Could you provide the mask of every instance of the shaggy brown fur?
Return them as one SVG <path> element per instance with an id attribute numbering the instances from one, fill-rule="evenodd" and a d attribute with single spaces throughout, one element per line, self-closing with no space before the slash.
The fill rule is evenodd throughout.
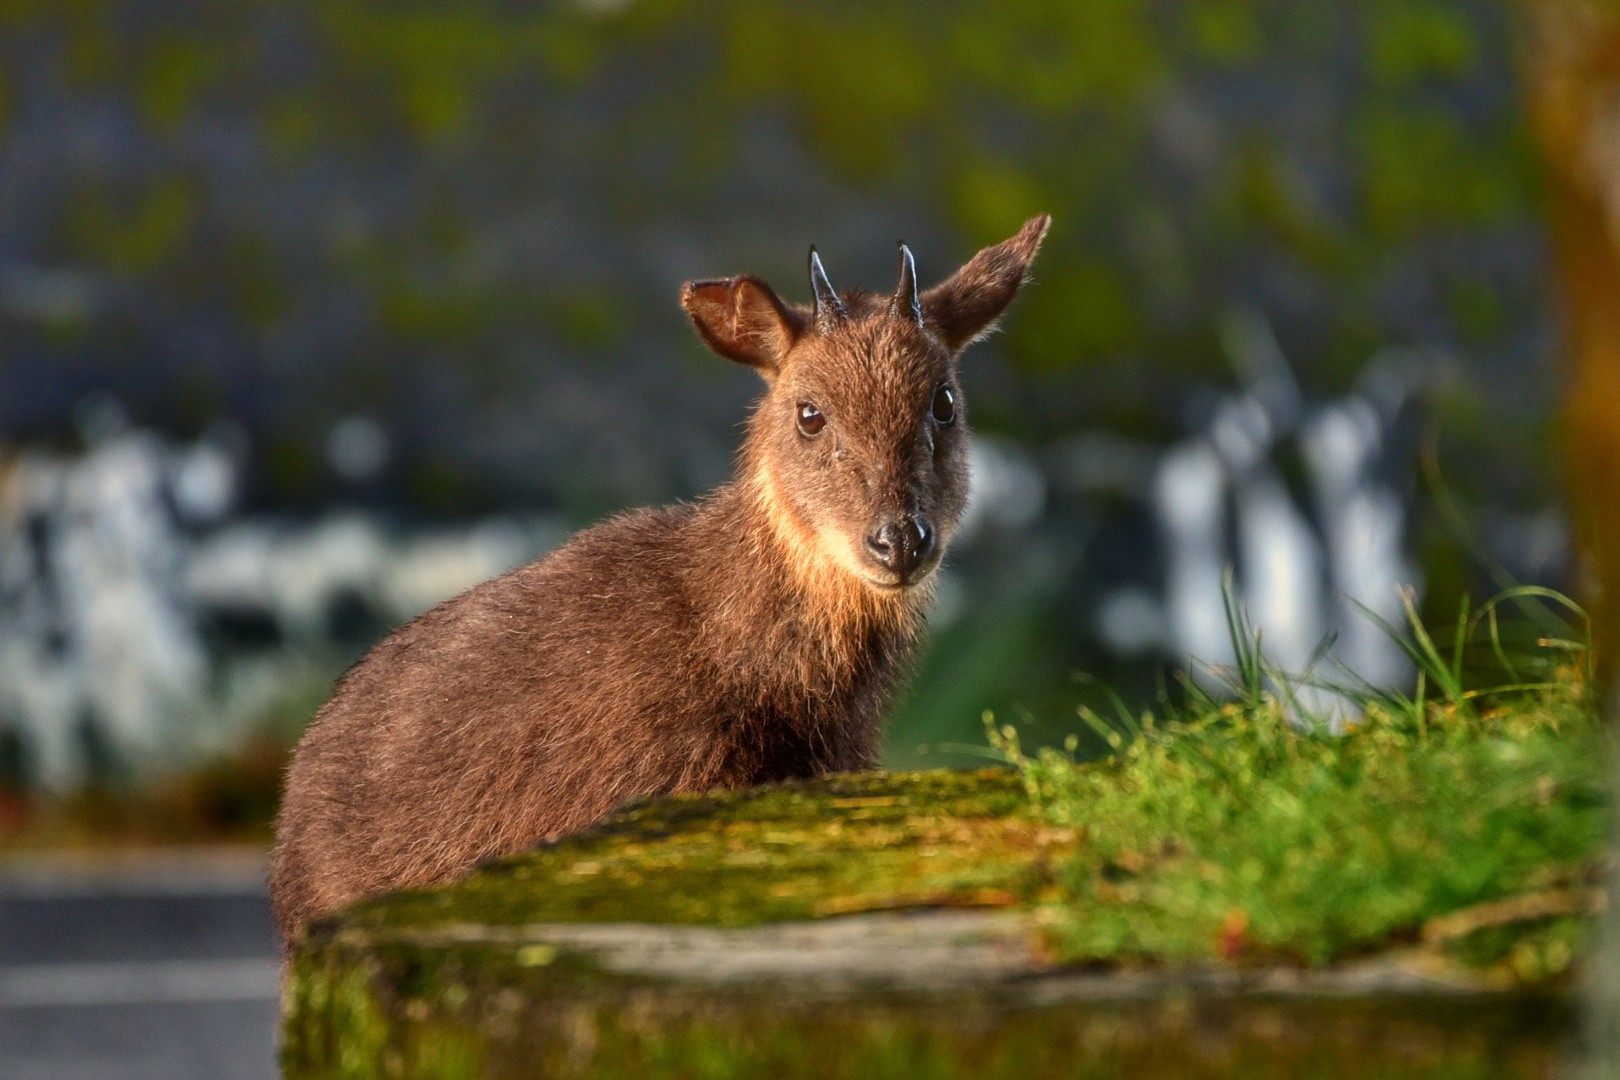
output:
<path id="1" fill-rule="evenodd" d="M 736 478 L 695 504 L 628 513 L 582 533 L 557 551 L 442 604 L 385 638 L 341 680 L 294 753 L 278 822 L 271 885 L 280 932 L 289 943 L 307 921 L 370 893 L 449 880 L 481 860 L 585 827 L 631 797 L 730 787 L 872 766 L 878 723 L 917 640 L 935 566 L 966 501 L 966 434 L 956 377 L 956 353 L 990 326 L 1016 293 L 1048 225 L 1043 215 L 919 298 L 905 271 L 895 297 L 849 293 L 809 310 L 788 305 L 751 276 L 687 285 L 681 299 L 701 335 L 718 353 L 758 368 L 770 386 L 751 418 Z M 886 523 L 916 542 L 904 557 L 875 558 L 870 538 Z M 800 428 L 805 405 L 819 410 L 825 425 L 812 436 Z M 940 421 L 944 389 L 954 396 L 956 416 Z"/>

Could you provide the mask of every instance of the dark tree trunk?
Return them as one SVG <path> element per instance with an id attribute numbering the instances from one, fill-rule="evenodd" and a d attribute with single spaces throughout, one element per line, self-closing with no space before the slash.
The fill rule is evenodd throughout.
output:
<path id="1" fill-rule="evenodd" d="M 1594 616 L 1597 656 L 1611 721 L 1620 732 L 1620 486 L 1620 3 L 1615 0 L 1523 0 L 1521 6 L 1526 36 L 1525 90 L 1529 113 L 1543 158 L 1567 348 L 1567 447 L 1571 514 L 1590 591 L 1586 599 Z M 1599 947 L 1591 1017 L 1590 1076 L 1620 1077 L 1620 860 L 1614 860 Z M 1620 760 L 1615 763 L 1616 822 L 1620 822 Z"/>

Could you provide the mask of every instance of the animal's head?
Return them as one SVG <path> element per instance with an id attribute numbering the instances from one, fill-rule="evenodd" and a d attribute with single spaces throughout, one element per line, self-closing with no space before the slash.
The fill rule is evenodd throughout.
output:
<path id="1" fill-rule="evenodd" d="M 788 305 L 764 282 L 752 275 L 691 283 L 683 288 L 682 303 L 706 343 L 718 354 L 759 370 L 769 386 L 751 421 L 745 463 L 777 525 L 810 557 L 855 576 L 872 590 L 899 593 L 927 579 L 937 565 L 965 506 L 968 490 L 966 411 L 957 371 L 958 356 L 967 345 L 988 333 L 1019 289 L 1050 222 L 1045 214 L 1028 221 L 1014 237 L 981 251 L 942 284 L 920 290 L 911 253 L 900 244 L 899 282 L 889 295 L 834 290 L 813 247 L 809 259 L 812 306 Z"/>

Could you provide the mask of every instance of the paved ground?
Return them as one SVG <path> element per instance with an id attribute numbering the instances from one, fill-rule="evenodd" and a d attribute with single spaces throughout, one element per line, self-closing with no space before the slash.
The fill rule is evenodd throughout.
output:
<path id="1" fill-rule="evenodd" d="M 116 862 L 77 863 L 60 860 L 0 863 L 0 1078 L 15 1080 L 264 1080 L 273 1077 L 278 964 L 259 857 L 229 852 Z"/>

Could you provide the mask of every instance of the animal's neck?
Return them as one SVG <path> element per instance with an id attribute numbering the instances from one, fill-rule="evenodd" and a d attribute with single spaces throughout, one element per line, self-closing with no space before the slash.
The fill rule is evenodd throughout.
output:
<path id="1" fill-rule="evenodd" d="M 711 584 L 705 621 L 715 647 L 747 670 L 800 687 L 814 697 L 858 690 L 866 680 L 891 678 L 912 654 L 932 592 L 931 584 L 886 594 L 861 582 L 783 497 L 766 465 L 746 462 L 738 477 L 713 495 L 699 515 L 706 525 L 702 577 Z"/>

